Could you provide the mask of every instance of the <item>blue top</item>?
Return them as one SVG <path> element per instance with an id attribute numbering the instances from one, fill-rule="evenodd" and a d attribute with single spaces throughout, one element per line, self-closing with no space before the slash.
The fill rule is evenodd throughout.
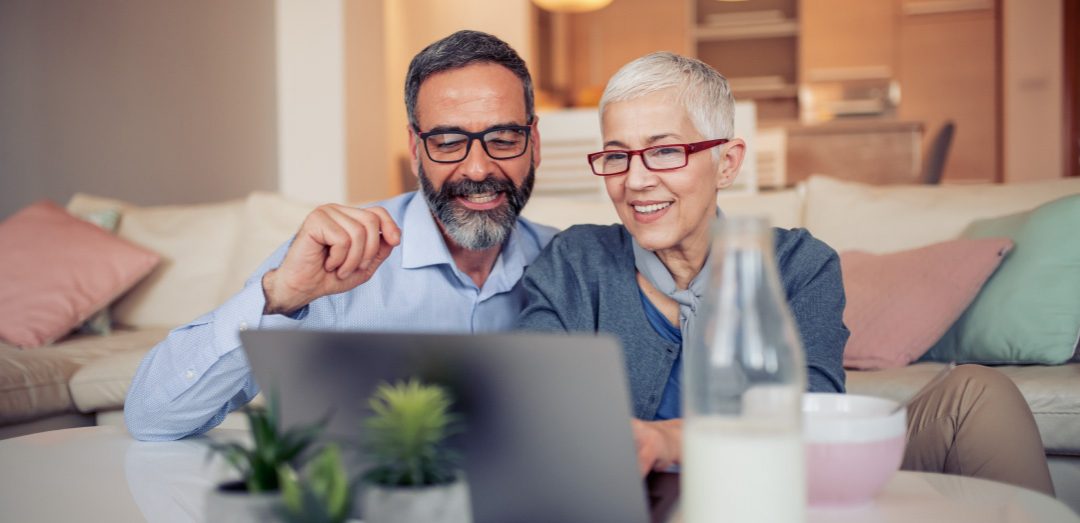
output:
<path id="1" fill-rule="evenodd" d="M 663 420 L 681 418 L 681 371 L 682 363 L 680 350 L 674 362 L 670 373 L 666 382 L 654 420 Z M 645 295 L 639 288 L 639 292 L 647 319 L 654 330 L 663 338 L 668 341 L 679 345 L 681 350 L 682 338 L 680 329 L 674 326 Z"/>
<path id="2" fill-rule="evenodd" d="M 280 264 L 292 240 L 275 251 L 248 280 L 244 289 L 213 311 L 184 326 L 175 329 L 144 358 L 130 387 L 125 405 L 125 420 L 131 435 L 142 440 L 171 440 L 202 433 L 218 425 L 227 413 L 249 402 L 258 391 L 240 344 L 237 332 L 250 328 L 300 328 L 342 330 L 473 332 L 502 331 L 512 327 L 526 299 L 519 279 L 557 230 L 519 218 L 482 288 L 456 267 L 441 233 L 422 195 L 412 192 L 374 204 L 384 207 L 402 231 L 401 241 L 369 281 L 347 292 L 316 299 L 292 317 L 262 314 L 265 302 L 261 281 L 263 275 Z"/>
<path id="3" fill-rule="evenodd" d="M 622 226 L 577 225 L 559 233 L 525 273 L 523 283 L 529 300 L 519 319 L 519 326 L 527 330 L 553 332 L 604 332 L 614 334 L 621 342 L 635 417 L 650 421 L 657 417 L 681 351 L 681 344 L 665 337 L 651 325 L 640 293 L 630 233 Z M 774 232 L 776 257 L 782 287 L 804 345 L 808 390 L 818 392 L 843 392 L 845 375 L 842 366 L 843 349 L 849 334 L 842 319 L 845 302 L 839 259 L 835 251 L 803 229 L 786 230 L 775 228 Z"/>

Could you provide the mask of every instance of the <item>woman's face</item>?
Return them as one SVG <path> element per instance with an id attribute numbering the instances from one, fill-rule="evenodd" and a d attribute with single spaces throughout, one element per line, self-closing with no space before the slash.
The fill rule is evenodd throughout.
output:
<path id="1" fill-rule="evenodd" d="M 730 185 L 737 173 L 745 145 L 740 139 L 718 147 L 721 152 L 718 162 L 710 149 L 691 154 L 685 167 L 666 171 L 651 171 L 645 168 L 640 155 L 631 157 L 629 170 L 622 174 L 605 177 L 606 189 L 623 224 L 642 247 L 651 251 L 675 250 L 701 252 L 708 247 L 710 222 L 715 216 L 717 190 Z M 692 143 L 717 138 L 713 136 L 702 136 L 695 128 L 684 109 L 669 91 L 660 91 L 642 97 L 608 105 L 601 122 L 605 150 L 635 150 L 659 145 Z"/>

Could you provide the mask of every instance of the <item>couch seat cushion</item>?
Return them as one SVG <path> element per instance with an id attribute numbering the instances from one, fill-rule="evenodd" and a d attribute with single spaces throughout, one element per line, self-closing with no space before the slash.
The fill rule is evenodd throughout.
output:
<path id="1" fill-rule="evenodd" d="M 1015 382 L 1033 411 L 1046 450 L 1048 454 L 1080 455 L 1080 362 L 1054 366 L 993 366 Z M 847 389 L 849 393 L 870 395 L 900 400 L 908 398 L 933 377 L 946 364 L 934 362 L 923 362 L 901 368 L 876 371 L 847 371 Z"/>
<path id="2" fill-rule="evenodd" d="M 110 336 L 82 335 L 75 336 L 55 345 L 33 350 L 22 350 L 9 345 L 0 345 L 0 424 L 15 423 L 67 412 L 76 412 L 68 382 L 82 366 L 115 353 L 138 349 L 147 350 L 166 336 L 168 329 L 148 329 L 139 331 L 117 330 Z"/>
<path id="3" fill-rule="evenodd" d="M 74 404 L 80 412 L 88 413 L 122 408 L 131 382 L 142 360 L 153 344 L 143 347 L 117 352 L 96 360 L 80 368 L 70 380 L 69 387 Z"/>

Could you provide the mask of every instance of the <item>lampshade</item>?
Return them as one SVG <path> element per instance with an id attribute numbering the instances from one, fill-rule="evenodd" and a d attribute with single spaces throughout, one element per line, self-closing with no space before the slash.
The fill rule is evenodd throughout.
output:
<path id="1" fill-rule="evenodd" d="M 610 4 L 613 0 L 532 0 L 534 4 L 541 8 L 549 11 L 558 12 L 577 13 L 591 11 L 600 9 Z"/>

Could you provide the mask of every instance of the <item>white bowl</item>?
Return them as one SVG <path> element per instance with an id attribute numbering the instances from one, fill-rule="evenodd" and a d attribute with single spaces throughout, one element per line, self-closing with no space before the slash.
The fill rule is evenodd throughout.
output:
<path id="1" fill-rule="evenodd" d="M 807 393 L 803 398 L 804 432 L 809 500 L 812 505 L 847 505 L 869 501 L 880 490 L 900 467 L 906 443 L 907 420 L 905 408 L 893 413 L 898 403 L 891 400 L 868 396 L 831 393 Z"/>

